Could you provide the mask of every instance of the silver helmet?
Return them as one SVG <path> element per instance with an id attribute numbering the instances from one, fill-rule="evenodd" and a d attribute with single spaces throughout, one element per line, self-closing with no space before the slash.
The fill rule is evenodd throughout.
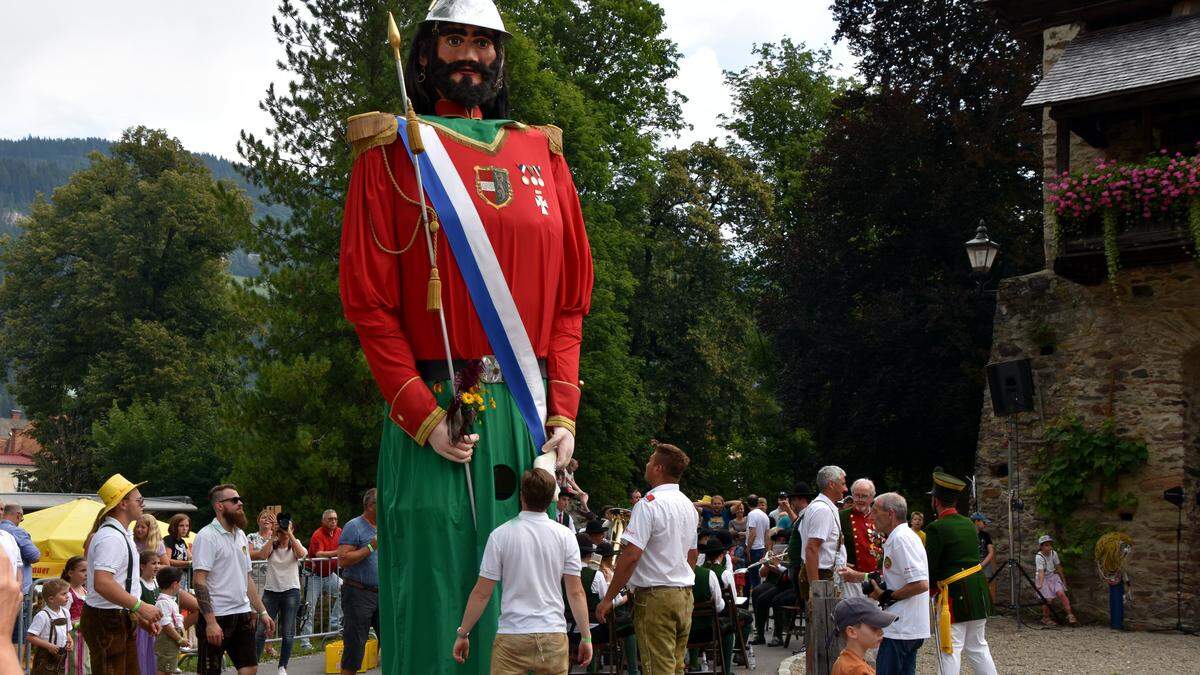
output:
<path id="1" fill-rule="evenodd" d="M 425 22 L 443 22 L 465 24 L 495 30 L 507 37 L 512 37 L 506 30 L 499 12 L 496 6 L 492 0 L 432 0 Z"/>

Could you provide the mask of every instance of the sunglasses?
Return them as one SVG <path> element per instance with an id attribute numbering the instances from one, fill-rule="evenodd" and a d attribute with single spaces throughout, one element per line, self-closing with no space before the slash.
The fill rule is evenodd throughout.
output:
<path id="1" fill-rule="evenodd" d="M 243 504 L 244 500 L 239 496 L 232 497 L 220 500 L 218 503 L 223 503 L 227 502 L 232 503 L 236 505 Z"/>

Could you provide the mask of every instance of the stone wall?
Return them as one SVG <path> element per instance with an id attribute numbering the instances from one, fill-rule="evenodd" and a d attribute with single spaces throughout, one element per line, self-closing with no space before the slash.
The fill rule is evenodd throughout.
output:
<path id="1" fill-rule="evenodd" d="M 1126 531 L 1135 541 L 1130 571 L 1134 601 L 1127 611 L 1127 625 L 1138 627 L 1171 625 L 1175 615 L 1175 546 L 1177 509 L 1162 499 L 1163 490 L 1181 484 L 1185 489 L 1183 548 L 1184 622 L 1195 626 L 1200 618 L 1200 512 L 1195 501 L 1200 473 L 1200 266 L 1192 262 L 1167 266 L 1138 268 L 1120 272 L 1116 291 L 1108 283 L 1087 288 L 1045 272 L 1003 280 L 998 295 L 991 361 L 1030 357 L 1033 363 L 1040 411 L 1017 416 L 1020 438 L 1040 439 L 1045 424 L 1068 412 L 1080 416 L 1090 428 L 1112 416 L 1121 434 L 1140 437 L 1148 443 L 1149 461 L 1137 474 L 1121 477 L 1119 489 L 1138 494 L 1137 507 L 1124 514 L 1104 510 L 1102 495 L 1095 493 L 1078 517 L 1095 519 L 1102 528 Z M 1006 512 L 1008 481 L 1007 470 L 1006 419 L 995 418 L 986 391 L 975 468 L 981 510 L 994 520 L 992 531 L 1000 560 L 1008 559 Z M 1021 442 L 1018 458 L 1019 490 L 1026 507 L 1020 519 L 1023 536 L 1018 555 L 1032 576 L 1036 537 L 1048 528 L 1035 520 L 1036 496 L 1029 490 L 1036 478 L 1035 442 Z M 1071 600 L 1081 616 L 1107 617 L 1107 591 L 1090 562 L 1085 569 L 1068 569 Z M 1034 334 L 1048 328 L 1056 336 L 1052 351 L 1035 345 Z M 1008 604 L 1008 583 L 999 579 L 998 606 Z M 1024 600 L 1033 602 L 1032 592 L 1025 591 Z"/>

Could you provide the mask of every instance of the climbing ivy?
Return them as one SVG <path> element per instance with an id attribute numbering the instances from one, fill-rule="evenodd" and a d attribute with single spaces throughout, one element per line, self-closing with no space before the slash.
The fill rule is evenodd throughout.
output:
<path id="1" fill-rule="evenodd" d="M 1040 472 L 1034 488 L 1037 498 L 1037 512 L 1040 517 L 1060 526 L 1069 521 L 1074 512 L 1084 503 L 1090 491 L 1099 486 L 1102 492 L 1114 492 L 1119 476 L 1133 471 L 1148 460 L 1147 444 L 1141 439 L 1120 437 L 1116 432 L 1115 422 L 1110 418 L 1103 421 L 1098 429 L 1088 429 L 1077 416 L 1069 415 L 1056 421 L 1044 433 L 1045 443 L 1037 458 Z M 1124 496 L 1113 495 L 1117 503 L 1126 501 Z"/>
<path id="2" fill-rule="evenodd" d="M 1136 495 L 1116 490 L 1119 477 L 1134 471 L 1148 460 L 1146 441 L 1136 438 L 1121 437 L 1117 434 L 1115 422 L 1110 418 L 1102 422 L 1098 428 L 1087 428 L 1077 416 L 1069 415 L 1061 418 L 1048 428 L 1044 434 L 1045 444 L 1035 459 L 1040 473 L 1034 485 L 1037 516 L 1051 525 L 1060 538 L 1059 547 L 1064 558 L 1087 557 L 1101 531 L 1094 520 L 1075 518 L 1075 513 L 1085 502 L 1092 491 L 1099 487 L 1105 508 L 1131 508 L 1136 505 Z"/>

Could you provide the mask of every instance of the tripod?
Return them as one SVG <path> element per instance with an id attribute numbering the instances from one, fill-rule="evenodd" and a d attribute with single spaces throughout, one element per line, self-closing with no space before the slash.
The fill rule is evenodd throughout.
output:
<path id="1" fill-rule="evenodd" d="M 1178 504 L 1171 500 L 1178 508 L 1176 535 L 1176 584 L 1177 618 L 1175 625 L 1169 628 L 1157 629 L 1153 632 L 1178 632 L 1183 634 L 1194 635 L 1198 634 L 1196 630 L 1186 628 L 1182 621 L 1182 582 L 1181 547 L 1183 528 L 1182 517 L 1183 505 L 1182 492 Z"/>
<path id="2" fill-rule="evenodd" d="M 1009 486 L 1007 504 L 1008 542 L 1009 558 L 994 571 L 988 581 L 990 585 L 1003 571 L 1008 570 L 1010 603 L 1006 607 L 1013 611 L 1018 628 L 1022 626 L 1021 608 L 1026 607 L 1047 606 L 1057 621 L 1061 621 L 1059 614 L 1037 588 L 1036 584 L 1020 562 L 1019 546 L 1021 542 L 1019 516 L 1024 507 L 1019 497 L 1020 484 L 1018 462 L 1018 428 L 1015 414 L 1008 420 L 1007 458 Z M 1039 603 L 1022 605 L 1020 601 L 1020 578 L 1024 578 L 1038 599 Z"/>

